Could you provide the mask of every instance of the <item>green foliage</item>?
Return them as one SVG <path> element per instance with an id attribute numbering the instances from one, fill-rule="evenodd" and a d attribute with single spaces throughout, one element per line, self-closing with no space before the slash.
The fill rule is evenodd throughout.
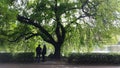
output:
<path id="1" fill-rule="evenodd" d="M 17 11 L 14 9 L 13 9 L 11 5 L 12 5 L 13 0 L 1 0 L 0 3 L 0 44 L 2 45 L 6 44 L 9 37 L 7 35 L 12 28 L 15 28 L 13 26 L 16 24 L 14 23 L 16 20 Z M 6 42 L 6 43 L 5 44 L 5 42 Z"/>
<path id="2" fill-rule="evenodd" d="M 95 46 L 102 46 L 100 45 L 111 43 L 111 44 L 116 42 L 116 38 L 113 36 L 117 36 L 115 35 L 120 33 L 119 28 L 114 25 L 114 21 L 119 20 L 118 16 L 114 13 L 118 12 L 119 13 L 120 12 L 118 0 L 89 0 L 89 4 L 85 4 L 86 1 L 87 0 L 58 0 L 57 3 L 57 10 L 55 15 L 55 0 L 21 0 L 20 4 L 15 0 L 0 0 L 0 43 L 1 44 L 0 46 L 4 48 L 7 47 L 6 51 L 11 51 L 13 50 L 9 50 L 14 47 L 15 50 L 12 52 L 21 51 L 34 51 L 34 50 L 36 46 L 37 45 L 42 43 L 43 39 L 47 38 L 41 31 L 33 26 L 25 24 L 22 24 L 16 20 L 18 14 L 21 15 L 22 15 L 35 21 L 47 30 L 50 35 L 56 40 L 55 32 L 56 26 L 56 14 L 59 19 L 60 17 L 60 22 L 64 27 L 66 31 L 66 35 L 64 43 L 62 47 L 62 52 L 65 54 L 72 51 L 83 52 L 88 52 L 92 50 Z M 20 37 L 17 41 L 17 43 L 14 43 L 10 44 L 8 40 L 14 40 L 20 36 L 28 33 L 37 33 L 41 34 L 41 37 L 33 37 L 30 39 L 26 41 L 24 40 L 25 38 L 24 37 Z M 80 18 L 78 17 L 82 15 L 86 17 L 84 17 Z M 83 7 L 82 7 L 84 4 L 86 5 Z M 49 48 L 51 49 L 52 47 L 50 46 Z"/>
<path id="3" fill-rule="evenodd" d="M 109 0 L 103 1 L 105 0 L 100 1 L 102 0 L 92 0 L 93 2 L 94 3 L 99 4 L 98 7 L 94 8 L 94 10 L 90 10 L 90 13 L 94 14 L 92 12 L 94 11 L 95 12 L 95 16 L 93 16 L 93 19 L 89 18 L 77 20 L 77 21 L 71 23 L 73 24 L 70 24 L 76 26 L 74 27 L 70 27 L 72 26 L 68 27 L 67 29 L 67 33 L 68 32 L 66 37 L 66 41 L 64 45 L 66 46 L 65 49 L 70 46 L 71 50 L 77 49 L 84 52 L 84 50 L 87 50 L 83 48 L 86 47 L 88 52 L 92 50 L 95 46 L 99 46 L 107 44 L 112 44 L 117 42 L 117 39 L 114 37 L 119 33 L 115 33 L 119 31 L 116 30 L 120 27 L 115 27 L 113 23 L 114 23 L 115 19 L 116 18 L 114 13 L 117 11 L 119 12 L 118 8 L 118 4 L 117 1 Z M 67 20 L 66 22 L 69 22 L 71 20 L 73 21 L 75 17 L 71 18 L 70 18 L 69 14 L 68 17 L 69 18 L 71 19 L 68 19 Z M 66 18 L 66 16 L 64 17 Z M 90 19 L 92 20 L 89 20 Z"/>

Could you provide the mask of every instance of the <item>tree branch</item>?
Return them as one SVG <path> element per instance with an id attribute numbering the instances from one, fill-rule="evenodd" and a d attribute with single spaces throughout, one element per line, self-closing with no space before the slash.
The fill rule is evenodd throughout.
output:
<path id="1" fill-rule="evenodd" d="M 17 20 L 21 22 L 22 23 L 32 25 L 38 28 L 42 28 L 41 27 L 37 22 L 35 24 L 35 21 L 27 18 L 23 16 L 18 15 Z"/>
<path id="2" fill-rule="evenodd" d="M 83 3 L 81 7 L 82 11 L 84 14 L 79 16 L 79 17 L 69 23 L 66 27 L 67 28 L 73 23 L 77 21 L 77 20 L 81 18 L 88 17 L 95 16 L 96 14 L 95 10 L 98 10 L 96 8 L 97 5 L 98 7 L 99 3 L 94 4 L 88 0 L 83 1 L 85 2 L 80 1 Z M 87 5 L 88 5 L 88 9 L 92 10 L 90 11 L 94 10 L 93 12 L 95 13 L 91 13 L 91 12 L 86 10 L 85 7 Z M 73 9 L 78 9 L 76 8 L 78 7 L 74 8 Z M 92 6 L 89 5 L 90 3 L 91 5 Z M 72 10 L 72 8 L 70 9 Z"/>
<path id="3" fill-rule="evenodd" d="M 80 9 L 82 7 L 70 7 L 72 8 L 65 9 L 64 12 L 70 11 L 76 9 Z"/>
<path id="4" fill-rule="evenodd" d="M 86 0 L 82 6 L 76 7 L 72 7 L 64 9 L 64 13 L 68 11 L 70 11 L 76 9 L 83 9 L 83 8 L 89 1 L 90 0 Z M 83 12 L 85 12 L 84 10 Z M 82 2 L 82 1 L 81 0 L 81 2 Z"/>
<path id="5" fill-rule="evenodd" d="M 63 44 L 64 41 L 66 32 L 65 29 L 61 23 L 60 23 L 62 35 L 61 33 L 61 41 Z"/>
<path id="6" fill-rule="evenodd" d="M 42 33 L 48 37 L 50 41 L 51 39 L 52 42 L 50 43 L 54 43 L 55 42 L 52 36 L 39 24 L 33 20 L 27 18 L 23 16 L 18 15 L 17 19 L 22 23 L 27 24 L 34 26 L 39 29 Z"/>
<path id="7" fill-rule="evenodd" d="M 35 36 L 39 36 L 41 34 L 36 33 L 35 34 L 31 34 L 30 36 L 25 37 L 25 40 L 27 40 Z"/>
<path id="8" fill-rule="evenodd" d="M 33 34 L 31 33 L 25 33 L 27 34 L 22 34 L 18 36 L 15 40 L 12 40 L 8 39 L 9 42 L 16 42 L 21 38 L 23 38 L 27 35 Z"/>
<path id="9" fill-rule="evenodd" d="M 60 32 L 60 27 L 58 22 L 57 24 L 55 32 L 58 40 L 59 41 L 61 37 Z"/>
<path id="10" fill-rule="evenodd" d="M 82 5 L 82 11 L 86 14 L 88 15 L 88 11 L 87 13 L 84 9 L 85 5 L 87 5 L 89 1 L 90 0 L 86 0 Z M 82 1 L 81 0 L 81 2 L 82 2 Z"/>
<path id="11" fill-rule="evenodd" d="M 92 16 L 96 15 L 96 9 L 97 11 L 96 7 L 101 3 L 97 3 L 91 2 L 89 0 L 85 0 L 87 1 L 83 2 L 82 7 L 83 8 L 81 8 L 85 15 L 88 16 Z M 92 10 L 93 13 L 91 13 Z M 81 0 L 81 2 L 82 2 L 82 1 Z M 87 7 L 86 8 L 86 6 L 87 6 Z"/>
<path id="12" fill-rule="evenodd" d="M 54 9 L 56 21 L 57 25 L 56 23 L 56 28 L 55 32 L 57 37 L 57 42 L 61 40 L 61 36 L 60 27 L 59 23 L 60 25 L 60 17 L 58 13 L 60 13 L 58 11 L 57 0 L 55 0 L 55 8 Z"/>
<path id="13" fill-rule="evenodd" d="M 80 16 L 74 20 L 69 23 L 65 28 L 68 28 L 71 24 L 75 22 L 79 19 L 81 18 L 88 17 L 86 15 L 82 15 Z"/>

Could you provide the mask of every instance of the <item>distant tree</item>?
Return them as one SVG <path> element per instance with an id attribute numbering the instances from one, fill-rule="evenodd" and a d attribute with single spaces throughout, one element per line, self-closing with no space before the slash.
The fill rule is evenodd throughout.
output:
<path id="1" fill-rule="evenodd" d="M 36 36 L 38 36 L 44 40 L 45 41 L 53 45 L 55 49 L 54 56 L 56 58 L 60 58 L 61 54 L 61 48 L 63 44 L 64 43 L 69 41 L 71 44 L 71 45 L 75 43 L 79 44 L 80 46 L 84 45 L 88 47 L 92 47 L 95 46 L 100 43 L 105 43 L 109 41 L 109 43 L 111 38 L 112 40 L 112 35 L 114 35 L 113 33 L 117 32 L 118 26 L 115 21 L 118 19 L 117 13 L 119 13 L 118 2 L 120 0 L 18 0 L 14 1 L 14 6 L 11 6 L 11 8 L 13 7 L 17 12 L 18 10 L 17 22 L 13 24 L 16 26 L 12 29 L 15 29 L 10 33 L 6 35 L 12 36 L 11 37 L 9 40 L 17 41 L 24 38 L 26 40 L 27 40 Z"/>

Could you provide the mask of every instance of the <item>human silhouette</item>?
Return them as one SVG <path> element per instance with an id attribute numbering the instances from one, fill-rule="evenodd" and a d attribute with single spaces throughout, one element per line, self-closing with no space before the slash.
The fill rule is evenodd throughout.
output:
<path id="1" fill-rule="evenodd" d="M 46 45 L 43 45 L 42 56 L 42 60 L 44 63 L 45 59 L 46 52 L 47 48 L 46 50 Z"/>
<path id="2" fill-rule="evenodd" d="M 36 61 L 39 62 L 40 62 L 40 58 L 42 49 L 41 48 L 39 44 L 37 48 L 36 46 Z"/>

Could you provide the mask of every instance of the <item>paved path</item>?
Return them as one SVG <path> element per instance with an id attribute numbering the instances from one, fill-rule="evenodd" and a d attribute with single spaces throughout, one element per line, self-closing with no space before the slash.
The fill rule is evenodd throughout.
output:
<path id="1" fill-rule="evenodd" d="M 2 63 L 0 64 L 0 68 L 120 68 L 120 64 L 118 67 L 118 65 L 114 66 L 109 65 L 111 66 L 107 65 L 109 66 L 102 65 L 104 66 L 96 65 L 73 65 L 65 64 L 64 62 L 60 63 L 62 62 L 48 61 L 43 63 L 42 62 L 40 63 L 28 63 L 30 64 L 26 63 L 28 64 L 18 63 Z"/>
<path id="2" fill-rule="evenodd" d="M 66 65 L 47 65 L 33 64 L 3 64 L 1 65 L 0 63 L 0 68 L 120 68 L 120 66 L 86 66 L 82 65 L 82 67 L 80 64 L 80 66 Z"/>

